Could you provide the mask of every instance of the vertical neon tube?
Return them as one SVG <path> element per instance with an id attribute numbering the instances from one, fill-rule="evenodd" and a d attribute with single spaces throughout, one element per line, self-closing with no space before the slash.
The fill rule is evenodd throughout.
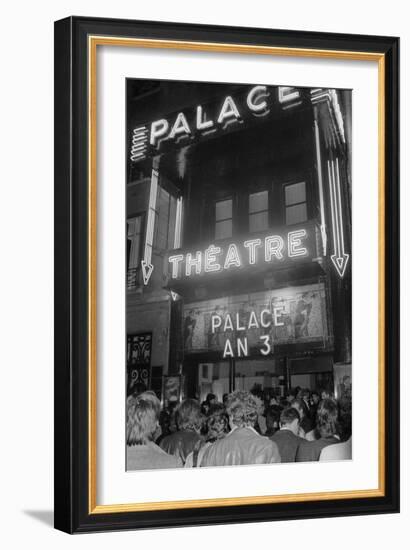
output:
<path id="1" fill-rule="evenodd" d="M 320 145 L 319 130 L 318 124 L 315 118 L 314 125 L 315 135 L 316 157 L 318 177 L 319 191 L 320 215 L 321 220 L 320 223 L 320 228 L 322 239 L 323 249 L 323 253 L 325 257 L 327 254 L 327 236 L 326 232 L 325 211 L 324 205 L 323 182 L 322 166 Z"/>

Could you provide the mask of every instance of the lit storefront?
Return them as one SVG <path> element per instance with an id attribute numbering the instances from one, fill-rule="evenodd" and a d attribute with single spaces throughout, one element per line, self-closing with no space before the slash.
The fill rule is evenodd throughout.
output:
<path id="1" fill-rule="evenodd" d="M 129 145 L 127 206 L 127 290 L 128 382 L 129 392 L 138 380 L 161 394 L 165 376 L 182 376 L 184 396 L 203 398 L 209 391 L 221 397 L 236 388 L 271 388 L 280 395 L 289 387 L 328 388 L 337 392 L 340 377 L 351 374 L 351 338 L 350 163 L 345 134 L 350 131 L 350 92 L 260 86 L 182 83 L 145 83 L 128 81 L 128 131 Z"/>

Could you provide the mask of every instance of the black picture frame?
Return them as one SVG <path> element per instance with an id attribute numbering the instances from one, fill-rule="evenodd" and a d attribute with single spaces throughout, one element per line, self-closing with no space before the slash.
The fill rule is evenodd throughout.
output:
<path id="1" fill-rule="evenodd" d="M 205 25 L 75 17 L 69 17 L 55 23 L 55 384 L 55 527 L 68 533 L 297 519 L 399 512 L 399 206 L 399 38 L 389 37 L 214 26 Z M 254 504 L 145 511 L 125 511 L 90 513 L 89 477 L 90 473 L 89 450 L 90 411 L 89 404 L 90 381 L 89 374 L 89 247 L 88 232 L 89 216 L 88 171 L 88 39 L 90 35 L 247 45 L 267 47 L 298 48 L 331 51 L 378 53 L 384 57 L 384 77 L 385 125 L 384 148 L 385 164 L 384 229 L 385 251 L 385 358 L 385 404 L 384 495 L 379 497 L 335 499 L 267 504 Z"/>

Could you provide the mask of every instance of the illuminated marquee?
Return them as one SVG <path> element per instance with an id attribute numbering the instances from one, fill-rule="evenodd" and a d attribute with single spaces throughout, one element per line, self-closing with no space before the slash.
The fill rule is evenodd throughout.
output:
<path id="1" fill-rule="evenodd" d="M 130 157 L 133 162 L 143 160 L 150 152 L 154 155 L 164 141 L 178 143 L 190 138 L 208 135 L 223 130 L 236 124 L 240 124 L 247 118 L 263 117 L 269 114 L 274 103 L 280 105 L 282 109 L 288 109 L 298 105 L 302 102 L 300 89 L 290 87 L 270 87 L 263 85 L 255 85 L 242 97 L 235 98 L 229 94 L 218 102 L 218 108 L 201 105 L 177 113 L 167 118 L 161 118 L 152 122 L 148 125 L 136 127 L 133 131 L 131 143 L 131 152 Z"/>
<path id="2" fill-rule="evenodd" d="M 313 284 L 274 289 L 185 303 L 183 307 L 184 327 L 183 345 L 186 354 L 210 352 L 219 353 L 222 358 L 237 357 L 246 357 L 258 355 L 267 356 L 274 352 L 277 345 L 308 344 L 323 349 L 326 345 L 329 333 L 326 311 L 326 293 L 325 286 L 323 282 Z"/>
<path id="3" fill-rule="evenodd" d="M 308 248 L 307 240 L 309 236 L 308 229 L 303 228 L 288 232 L 286 235 L 269 235 L 263 238 L 255 238 L 247 240 L 239 244 L 231 243 L 220 245 L 211 244 L 204 250 L 198 250 L 194 252 L 180 253 L 169 256 L 168 260 L 171 272 L 171 278 L 189 277 L 206 273 L 219 273 L 225 271 L 234 270 L 246 266 L 250 266 L 262 263 L 279 263 L 289 259 L 308 257 L 312 253 Z"/>

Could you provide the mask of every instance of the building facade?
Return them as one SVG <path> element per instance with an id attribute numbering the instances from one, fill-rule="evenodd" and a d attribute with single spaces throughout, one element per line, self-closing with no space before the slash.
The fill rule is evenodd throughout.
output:
<path id="1" fill-rule="evenodd" d="M 169 381 L 182 380 L 179 396 L 202 398 L 210 391 L 220 398 L 234 389 L 265 388 L 279 394 L 294 386 L 337 391 L 345 376 L 351 377 L 351 115 L 351 91 L 344 90 L 129 80 L 127 84 L 127 141 L 127 381 L 129 393 L 141 381 L 166 401 Z"/>

